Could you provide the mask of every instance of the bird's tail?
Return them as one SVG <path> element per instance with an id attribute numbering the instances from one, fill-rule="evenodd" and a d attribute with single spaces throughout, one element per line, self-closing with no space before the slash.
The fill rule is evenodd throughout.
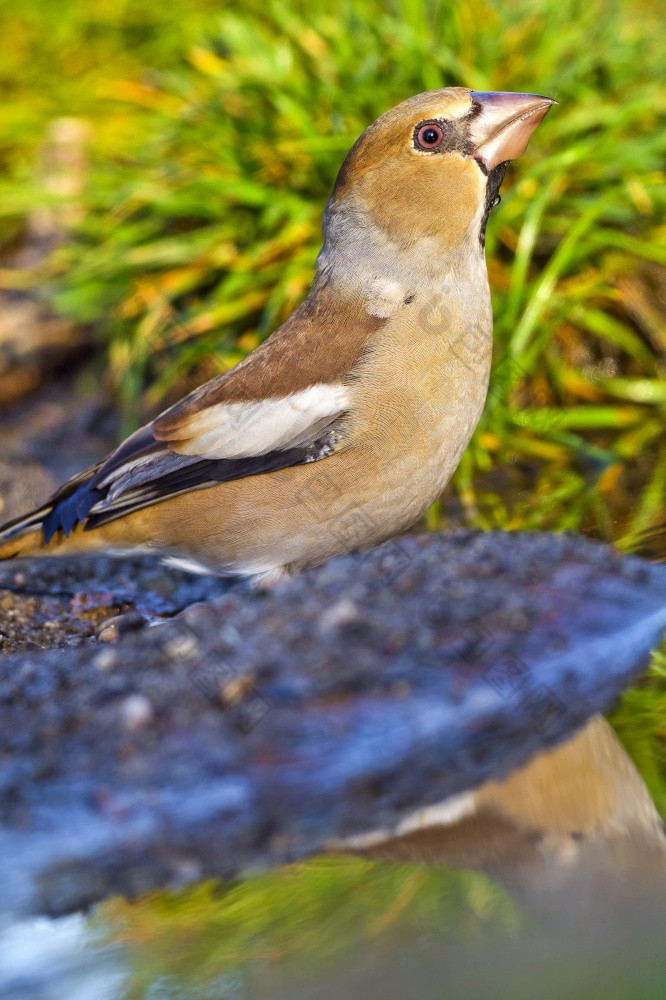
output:
<path id="1" fill-rule="evenodd" d="M 51 503 L 0 526 L 0 560 L 5 560 L 17 557 L 28 556 L 57 547 L 56 539 L 47 544 L 44 538 L 43 527 L 44 520 L 52 510 Z"/>
<path id="2" fill-rule="evenodd" d="M 18 557 L 31 556 L 37 554 L 60 554 L 64 551 L 76 551 L 99 547 L 99 540 L 82 531 L 75 518 L 67 521 L 67 531 L 60 530 L 61 523 L 57 516 L 63 502 L 71 499 L 76 511 L 76 490 L 87 483 L 94 469 L 86 471 L 68 482 L 41 506 L 0 526 L 0 561 Z"/>
<path id="3" fill-rule="evenodd" d="M 44 543 L 44 534 L 41 527 L 40 516 L 45 516 L 41 510 L 35 510 L 25 516 L 3 525 L 0 529 L 0 559 L 13 559 L 18 556 L 29 556 L 39 551 Z"/>

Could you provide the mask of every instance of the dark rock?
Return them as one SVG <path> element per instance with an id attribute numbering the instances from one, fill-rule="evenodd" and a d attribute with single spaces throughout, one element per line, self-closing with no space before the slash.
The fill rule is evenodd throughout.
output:
<path id="1" fill-rule="evenodd" d="M 129 633 L 112 646 L 90 645 L 0 659 L 0 875 L 4 907 L 62 913 L 116 892 L 132 894 L 182 881 L 183 855 L 201 876 L 230 876 L 317 852 L 330 840 L 392 825 L 404 815 L 522 766 L 537 750 L 564 739 L 593 714 L 605 709 L 640 670 L 666 625 L 666 568 L 622 557 L 607 547 L 563 536 L 462 534 L 398 539 L 367 553 L 340 558 L 260 594 L 207 578 L 174 578 L 158 598 L 172 609 L 199 600 L 166 624 Z M 8 567 L 0 584 L 11 593 L 13 575 L 22 573 L 22 588 L 48 595 L 58 585 L 72 595 L 89 591 L 120 594 L 136 606 L 154 602 L 149 590 L 138 600 L 137 588 L 169 576 L 158 563 L 120 564 L 101 558 L 60 563 L 51 577 L 44 562 Z"/>

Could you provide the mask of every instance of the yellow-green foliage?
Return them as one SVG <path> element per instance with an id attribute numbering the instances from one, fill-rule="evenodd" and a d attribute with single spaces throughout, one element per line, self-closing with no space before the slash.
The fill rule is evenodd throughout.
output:
<path id="1" fill-rule="evenodd" d="M 453 948 L 457 942 L 481 941 L 493 932 L 513 933 L 523 921 L 505 890 L 478 873 L 369 862 L 357 858 L 329 857 L 295 865 L 226 887 L 209 881 L 176 894 L 158 893 L 143 898 L 137 905 L 116 900 L 102 906 L 95 921 L 103 940 L 121 941 L 128 949 L 132 974 L 127 1000 L 136 1000 L 147 995 L 149 984 L 159 978 L 166 995 L 176 998 L 215 995 L 205 989 L 205 984 L 216 984 L 220 995 L 242 995 L 262 971 L 273 983 L 280 974 L 303 979 L 320 979 L 363 952 L 375 950 L 379 955 L 391 940 L 427 945 L 433 935 L 449 938 Z"/>
<path id="2" fill-rule="evenodd" d="M 662 816 L 666 816 L 666 644 L 654 655 L 650 670 L 637 686 L 625 694 L 612 716 L 611 720 L 619 736 L 639 770 L 649 789 Z"/>

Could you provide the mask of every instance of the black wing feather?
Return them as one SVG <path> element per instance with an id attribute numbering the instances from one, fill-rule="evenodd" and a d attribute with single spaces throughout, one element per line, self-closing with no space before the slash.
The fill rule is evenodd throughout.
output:
<path id="1" fill-rule="evenodd" d="M 41 525 L 46 544 L 60 531 L 67 537 L 79 524 L 86 530 L 91 530 L 125 515 L 187 492 L 207 488 L 228 481 L 271 472 L 321 459 L 330 454 L 337 440 L 337 415 L 327 427 L 322 427 L 316 440 L 297 447 L 272 451 L 262 455 L 235 459 L 209 459 L 193 457 L 183 464 L 183 459 L 156 440 L 149 425 L 138 430 L 104 461 L 72 479 L 57 491 L 44 506 L 0 528 L 11 537 L 13 529 L 17 535 L 31 527 Z"/>
<path id="2" fill-rule="evenodd" d="M 270 452 L 264 455 L 249 458 L 235 459 L 200 460 L 151 481 L 150 485 L 122 494 L 106 507 L 102 506 L 99 511 L 92 511 L 85 524 L 85 530 L 91 530 L 126 514 L 155 504 L 180 494 L 206 488 L 228 481 L 271 472 L 310 461 L 310 448 L 296 448 L 287 450 Z M 101 501 L 102 497 L 91 504 L 91 508 Z"/>

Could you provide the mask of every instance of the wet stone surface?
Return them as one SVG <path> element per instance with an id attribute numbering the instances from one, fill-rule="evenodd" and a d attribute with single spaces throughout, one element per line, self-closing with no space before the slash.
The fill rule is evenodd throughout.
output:
<path id="1" fill-rule="evenodd" d="M 47 558 L 0 563 L 0 653 L 12 653 L 56 646 L 74 645 L 101 637 L 107 641 L 148 624 L 173 615 L 194 603 L 214 599 L 237 585 L 213 576 L 199 576 L 166 568 L 159 559 L 149 557 L 119 558 L 98 555 L 75 558 Z M 116 633 L 106 635 L 107 627 Z"/>
<path id="2" fill-rule="evenodd" d="M 596 711 L 603 711 L 644 665 L 666 624 L 666 568 L 620 557 L 609 548 L 562 536 L 462 534 L 401 538 L 364 554 L 342 557 L 260 594 L 213 578 L 177 574 L 150 560 L 69 559 L 8 564 L 0 579 L 4 594 L 36 602 L 45 614 L 49 601 L 67 602 L 72 616 L 86 620 L 85 643 L 41 652 L 26 651 L 0 659 L 0 874 L 5 908 L 63 913 L 117 891 L 132 895 L 152 887 L 178 884 L 184 877 L 231 876 L 319 851 L 333 839 L 390 826 L 412 811 L 520 767 L 538 750 L 565 737 Z M 91 618 L 101 610 L 122 616 L 90 639 Z M 144 627 L 146 616 L 176 615 L 157 627 Z"/>

